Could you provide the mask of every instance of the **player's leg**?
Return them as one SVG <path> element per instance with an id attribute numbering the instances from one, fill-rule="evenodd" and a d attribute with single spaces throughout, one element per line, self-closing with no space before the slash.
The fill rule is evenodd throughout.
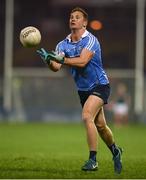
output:
<path id="1" fill-rule="evenodd" d="M 121 155 L 122 151 L 121 148 L 120 148 L 115 144 L 115 140 L 114 139 L 113 134 L 110 128 L 107 126 L 104 113 L 103 108 L 101 108 L 95 118 L 95 124 L 97 128 L 99 134 L 103 140 L 109 148 L 111 151 L 113 155 L 114 164 L 114 168 L 116 173 L 120 173 L 122 169 Z"/>
<path id="2" fill-rule="evenodd" d="M 102 107 L 96 116 L 95 119 L 95 121 L 94 121 L 99 134 L 103 140 L 106 144 L 107 146 L 111 146 L 114 142 L 114 140 L 112 132 L 108 126 L 107 126 L 104 114 L 103 108 Z"/>
<path id="3" fill-rule="evenodd" d="M 82 168 L 82 170 L 96 170 L 97 168 L 96 159 L 96 155 L 98 139 L 97 140 L 98 136 L 97 131 L 94 121 L 94 120 L 98 112 L 103 104 L 103 103 L 102 99 L 96 96 L 92 95 L 90 95 L 86 101 L 83 107 L 82 115 L 82 119 L 85 125 L 87 137 L 87 141 L 89 149 L 89 159 Z"/>

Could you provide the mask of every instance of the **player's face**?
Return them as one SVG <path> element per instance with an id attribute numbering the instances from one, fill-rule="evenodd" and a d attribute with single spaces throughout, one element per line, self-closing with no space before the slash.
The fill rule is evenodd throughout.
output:
<path id="1" fill-rule="evenodd" d="M 83 12 L 78 11 L 74 11 L 76 12 L 71 13 L 70 17 L 69 24 L 71 30 L 76 29 L 81 29 L 86 27 L 87 23 L 87 21 L 84 17 L 82 13 Z"/>

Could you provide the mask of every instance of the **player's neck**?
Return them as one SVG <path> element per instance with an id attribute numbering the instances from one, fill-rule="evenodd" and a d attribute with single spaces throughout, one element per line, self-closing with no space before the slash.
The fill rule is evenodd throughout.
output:
<path id="1" fill-rule="evenodd" d="M 76 30 L 72 30 L 71 35 L 71 39 L 74 43 L 74 41 L 79 41 L 84 33 L 86 29 L 74 29 Z"/>

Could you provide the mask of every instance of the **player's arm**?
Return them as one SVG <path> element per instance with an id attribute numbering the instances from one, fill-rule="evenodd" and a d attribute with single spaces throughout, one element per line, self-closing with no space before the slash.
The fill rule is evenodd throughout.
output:
<path id="1" fill-rule="evenodd" d="M 93 52 L 85 48 L 84 48 L 81 53 L 79 57 L 72 58 L 68 58 L 56 53 L 56 52 L 53 54 L 49 54 L 50 59 L 53 61 L 57 62 L 61 64 L 65 64 L 70 66 L 83 67 L 90 61 L 94 54 Z"/>
<path id="2" fill-rule="evenodd" d="M 90 61 L 94 54 L 93 52 L 88 50 L 89 49 L 84 48 L 81 53 L 79 57 L 70 58 L 66 58 L 65 56 L 64 60 L 64 64 L 71 66 L 82 67 L 83 67 Z"/>

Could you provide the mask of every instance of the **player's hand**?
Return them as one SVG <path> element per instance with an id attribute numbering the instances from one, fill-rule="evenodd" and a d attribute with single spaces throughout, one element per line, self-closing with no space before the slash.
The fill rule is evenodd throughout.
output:
<path id="1" fill-rule="evenodd" d="M 50 58 L 49 54 L 51 53 L 47 52 L 44 48 L 40 48 L 42 49 L 35 51 L 40 55 L 41 59 L 43 59 L 44 62 L 49 65 L 50 63 L 51 58 Z"/>
<path id="2" fill-rule="evenodd" d="M 53 51 L 48 54 L 49 58 L 53 61 L 55 61 L 61 64 L 64 64 L 64 54 L 62 54 L 64 53 L 60 54 L 54 51 Z"/>

